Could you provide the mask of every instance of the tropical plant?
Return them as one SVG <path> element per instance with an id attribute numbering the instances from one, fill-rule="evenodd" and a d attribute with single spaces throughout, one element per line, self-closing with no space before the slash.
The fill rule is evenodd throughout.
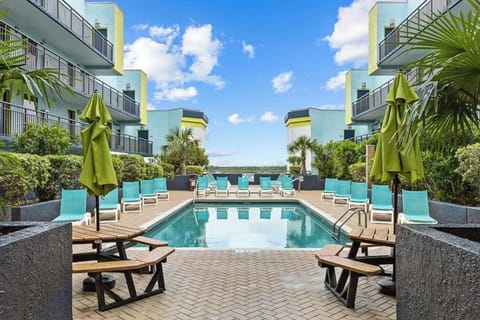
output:
<path id="1" fill-rule="evenodd" d="M 59 124 L 54 124 L 50 126 L 46 124 L 37 125 L 29 122 L 25 131 L 17 135 L 12 142 L 14 151 L 20 153 L 26 153 L 42 155 L 59 154 L 66 154 L 71 148 L 76 139 L 71 137 L 70 132 Z"/>
<path id="2" fill-rule="evenodd" d="M 44 98 L 49 108 L 54 100 L 62 100 L 62 90 L 74 95 L 74 91 L 65 83 L 62 80 L 62 73 L 55 69 L 49 68 L 44 68 L 32 71 L 27 71 L 23 68 L 28 60 L 27 47 L 25 39 L 15 37 L 7 31 L 2 34 L 7 40 L 0 41 L 0 98 L 7 92 L 10 96 L 14 95 L 26 98 L 28 100 L 35 103 L 35 108 L 39 98 Z M 8 8 L 0 11 L 0 18 L 4 17 L 8 12 Z"/>
<path id="3" fill-rule="evenodd" d="M 198 150 L 199 140 L 194 138 L 193 134 L 193 130 L 190 128 L 183 128 L 178 127 L 170 130 L 166 137 L 167 144 L 161 147 L 163 155 L 169 155 L 178 159 L 179 161 L 179 170 L 181 175 L 186 175 L 186 168 L 187 160 L 189 152 Z"/>
<path id="4" fill-rule="evenodd" d="M 438 148 L 442 148 L 447 145 L 451 147 L 465 145 L 464 137 L 471 136 L 473 128 L 480 126 L 478 116 L 480 101 L 480 42 L 478 41 L 480 20 L 480 0 L 469 0 L 472 9 L 467 13 L 460 12 L 456 14 L 451 11 L 435 13 L 431 16 L 421 15 L 419 20 L 410 22 L 408 28 L 400 34 L 402 44 L 411 46 L 411 50 L 422 50 L 429 51 L 426 55 L 412 63 L 408 68 L 418 68 L 422 75 L 421 80 L 416 87 L 420 100 L 416 107 L 405 117 L 399 132 L 400 140 L 414 141 L 410 137 L 419 136 L 426 131 L 430 131 L 436 138 Z"/>
<path id="5" fill-rule="evenodd" d="M 333 177 L 336 176 L 335 170 L 335 166 L 333 158 L 333 154 L 336 142 L 330 141 L 325 146 L 319 145 L 315 148 L 314 153 L 315 153 L 314 164 L 318 171 L 318 176 L 321 178 Z"/>
<path id="6" fill-rule="evenodd" d="M 307 172 L 306 167 L 306 163 L 307 151 L 311 151 L 315 149 L 318 145 L 317 141 L 306 136 L 300 136 L 295 140 L 288 145 L 287 148 L 288 152 L 292 154 L 299 153 L 300 153 L 301 163 L 301 172 L 304 176 Z"/>

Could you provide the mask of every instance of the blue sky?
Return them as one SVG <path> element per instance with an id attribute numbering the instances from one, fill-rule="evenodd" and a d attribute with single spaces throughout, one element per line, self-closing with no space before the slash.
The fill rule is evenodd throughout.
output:
<path id="1" fill-rule="evenodd" d="M 354 67 L 365 67 L 367 59 L 368 12 L 375 0 L 186 0 L 115 0 L 125 16 L 125 68 L 143 69 L 148 75 L 148 109 L 170 109 L 180 107 L 204 111 L 209 120 L 205 146 L 211 165 L 285 165 L 287 156 L 286 145 L 287 136 L 284 118 L 289 111 L 311 107 L 326 108 L 344 108 L 344 71 Z"/>

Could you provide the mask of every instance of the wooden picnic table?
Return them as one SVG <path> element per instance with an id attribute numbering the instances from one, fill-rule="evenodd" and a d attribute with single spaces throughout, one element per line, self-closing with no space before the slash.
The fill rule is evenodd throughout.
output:
<path id="1" fill-rule="evenodd" d="M 391 229 L 374 227 L 360 227 L 352 230 L 348 236 L 352 241 L 352 245 L 349 252 L 348 257 L 349 258 L 359 261 L 377 265 L 393 264 L 392 279 L 387 281 L 380 281 L 379 284 L 382 288 L 380 291 L 386 294 L 395 295 L 395 250 L 396 236 Z M 360 247 L 362 243 L 366 243 L 381 246 L 386 246 L 392 248 L 392 249 L 389 255 L 361 256 L 357 256 Z"/>
<path id="2" fill-rule="evenodd" d="M 145 233 L 145 229 L 118 224 L 106 224 L 101 226 L 100 230 L 98 232 L 94 225 L 79 225 L 72 226 L 72 245 L 83 244 L 92 244 L 93 248 L 97 249 L 97 253 L 77 253 L 73 255 L 73 262 L 91 260 L 98 260 L 102 258 L 106 258 L 126 260 L 127 258 L 125 247 L 125 242 L 130 240 Z M 108 243 L 115 242 L 118 253 L 118 256 L 108 255 L 101 253 L 101 247 L 103 243 Z"/>

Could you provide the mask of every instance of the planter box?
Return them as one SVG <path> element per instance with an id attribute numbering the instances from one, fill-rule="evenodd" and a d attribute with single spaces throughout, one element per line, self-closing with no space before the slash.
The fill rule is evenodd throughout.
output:
<path id="1" fill-rule="evenodd" d="M 60 209 L 60 200 L 52 200 L 21 206 L 17 206 L 11 207 L 11 221 L 51 221 L 59 215 Z"/>
<path id="2" fill-rule="evenodd" d="M 20 222 L 0 223 L 0 319 L 72 319 L 72 281 L 71 264 L 72 258 L 71 223 Z"/>
<path id="3" fill-rule="evenodd" d="M 470 225 L 446 224 L 433 226 L 421 225 L 398 225 L 396 251 L 396 257 L 397 319 L 478 319 L 478 310 L 480 310 L 480 288 L 478 284 L 480 280 L 480 224 Z"/>

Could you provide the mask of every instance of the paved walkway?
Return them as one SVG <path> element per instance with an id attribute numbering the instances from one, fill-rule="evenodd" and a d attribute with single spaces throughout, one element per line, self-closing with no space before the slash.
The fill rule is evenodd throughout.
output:
<path id="1" fill-rule="evenodd" d="M 168 259 L 164 269 L 167 290 L 163 293 L 105 312 L 98 312 L 95 292 L 82 292 L 82 281 L 85 275 L 73 275 L 73 319 L 219 319 L 223 320 L 236 319 L 396 319 L 395 299 L 379 293 L 377 281 L 385 277 L 360 278 L 355 310 L 344 307 L 323 285 L 325 270 L 319 267 L 313 255 L 315 250 L 300 249 L 272 250 L 239 250 L 178 249 Z M 192 199 L 192 192 L 173 191 L 169 201 L 162 201 L 156 206 L 145 207 L 142 213 L 122 213 L 120 223 L 145 226 L 150 221 L 159 219 L 169 214 L 171 210 Z M 330 201 L 320 201 L 320 191 L 302 191 L 295 196 L 318 210 L 335 218 L 345 211 L 345 207 L 339 206 L 333 207 Z M 149 279 L 150 275 L 134 275 L 137 288 L 142 288 Z M 116 274 L 117 282 L 116 288 L 126 296 L 126 288 L 122 274 Z M 134 256 L 139 251 L 131 248 L 128 254 Z M 353 219 L 348 225 L 353 228 L 358 219 Z"/>

